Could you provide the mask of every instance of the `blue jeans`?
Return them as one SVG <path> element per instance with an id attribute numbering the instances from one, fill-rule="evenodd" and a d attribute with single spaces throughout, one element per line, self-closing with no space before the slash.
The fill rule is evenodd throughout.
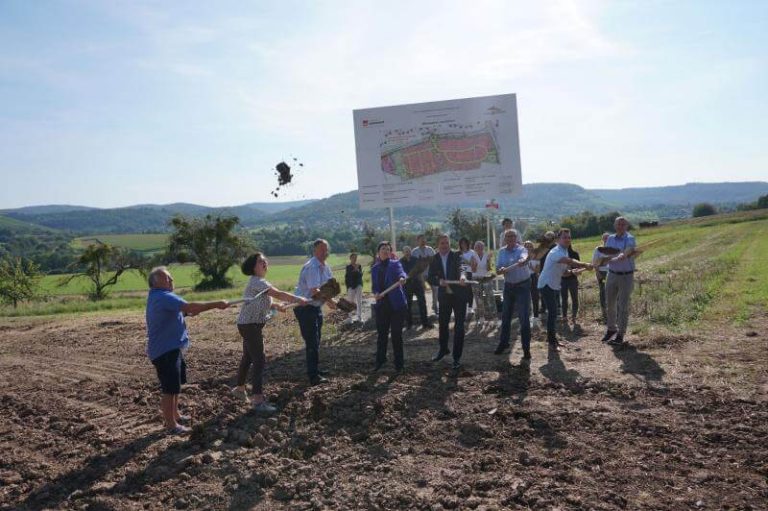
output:
<path id="1" fill-rule="evenodd" d="M 319 350 L 323 320 L 323 316 L 321 308 L 310 305 L 297 307 L 293 310 L 298 321 L 302 337 L 304 339 L 306 350 L 306 355 L 307 373 L 310 380 L 316 378 L 319 374 Z"/>
<path id="2" fill-rule="evenodd" d="M 499 346 L 508 346 L 510 342 L 512 315 L 516 305 L 520 327 L 522 347 L 526 351 L 530 349 L 531 332 L 530 323 L 531 291 L 531 279 L 515 284 L 505 283 L 503 294 L 502 321 Z"/>
<path id="3" fill-rule="evenodd" d="M 544 288 L 540 289 L 546 305 L 547 311 L 547 335 L 548 341 L 552 341 L 556 340 L 556 329 L 557 307 L 557 301 L 560 291 L 552 289 L 548 286 L 544 286 Z"/>

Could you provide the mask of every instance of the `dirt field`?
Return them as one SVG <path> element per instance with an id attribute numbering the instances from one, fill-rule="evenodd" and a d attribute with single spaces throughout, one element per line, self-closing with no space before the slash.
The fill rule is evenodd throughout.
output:
<path id="1" fill-rule="evenodd" d="M 143 354 L 144 325 L 141 313 L 3 321 L 0 325 L 0 509 L 569 509 L 768 509 L 768 342 L 765 310 L 741 328 L 713 324 L 692 334 L 631 336 L 628 348 L 612 348 L 598 342 L 602 331 L 594 319 L 585 319 L 581 329 L 564 331 L 568 346 L 559 353 L 548 352 L 540 334 L 535 334 L 531 366 L 521 364 L 519 341 L 509 355 L 494 356 L 497 329 L 479 330 L 471 323 L 464 356 L 465 370 L 456 376 L 446 364 L 428 362 L 436 344 L 436 330 L 410 332 L 406 338 L 406 372 L 396 377 L 389 369 L 372 375 L 374 334 L 357 330 L 337 333 L 328 327 L 320 361 L 332 374 L 330 384 L 310 389 L 304 380 L 304 359 L 295 323 L 284 315 L 265 329 L 269 353 L 267 393 L 281 408 L 276 418 L 261 419 L 230 399 L 229 389 L 241 349 L 235 327 L 235 310 L 210 312 L 189 321 L 193 344 L 188 356 L 190 383 L 181 395 L 185 412 L 192 414 L 195 428 L 191 438 L 168 437 L 161 432 L 154 370 Z"/>

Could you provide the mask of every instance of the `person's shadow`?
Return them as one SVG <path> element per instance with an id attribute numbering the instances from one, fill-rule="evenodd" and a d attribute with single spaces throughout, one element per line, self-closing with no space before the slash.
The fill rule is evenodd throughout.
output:
<path id="1" fill-rule="evenodd" d="M 637 348 L 629 344 L 622 344 L 624 345 L 613 346 L 613 354 L 622 362 L 621 371 L 632 376 L 648 385 L 655 383 L 662 383 L 663 378 L 665 371 L 652 356 L 646 353 L 638 351 Z"/>
<path id="2" fill-rule="evenodd" d="M 557 347 L 550 343 L 548 346 L 548 363 L 540 367 L 541 374 L 554 383 L 562 385 L 573 392 L 580 392 L 583 390 L 582 377 L 580 373 L 574 369 L 567 369 L 560 357 L 560 353 Z"/>
<path id="3" fill-rule="evenodd" d="M 483 392 L 487 394 L 496 394 L 500 396 L 507 396 L 511 397 L 514 403 L 519 405 L 523 403 L 527 396 L 530 383 L 530 360 L 522 359 L 519 365 L 512 365 L 508 359 L 505 359 L 498 368 L 499 375 L 496 381 L 492 382 Z"/>

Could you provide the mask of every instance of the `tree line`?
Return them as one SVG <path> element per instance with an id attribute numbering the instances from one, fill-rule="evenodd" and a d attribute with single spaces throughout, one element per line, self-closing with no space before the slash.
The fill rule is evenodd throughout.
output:
<path id="1" fill-rule="evenodd" d="M 345 228 L 329 231 L 288 226 L 250 231 L 244 229 L 236 215 L 207 215 L 202 217 L 176 216 L 169 221 L 170 234 L 168 244 L 162 252 L 152 256 L 135 251 L 102 243 L 92 243 L 79 252 L 73 249 L 70 238 L 60 234 L 29 234 L 12 236 L 0 229 L 0 301 L 15 307 L 22 302 L 40 298 L 39 283 L 43 273 L 68 272 L 59 283 L 63 286 L 76 279 L 84 279 L 89 283 L 88 298 L 102 301 L 124 273 L 134 271 L 146 276 L 152 267 L 176 262 L 198 264 L 200 277 L 195 290 L 219 289 L 233 286 L 227 275 L 228 270 L 254 249 L 270 255 L 310 255 L 313 239 L 326 238 L 336 253 L 357 252 L 375 256 L 375 247 L 381 239 L 389 239 L 389 231 L 364 224 L 361 231 Z M 516 226 L 524 239 L 540 240 L 545 232 L 563 227 L 569 228 L 575 237 L 589 237 L 612 231 L 615 218 L 621 214 L 617 211 L 601 214 L 586 212 L 562 217 L 558 222 L 548 221 L 532 224 L 519 220 Z M 443 226 L 455 241 L 465 236 L 471 243 L 487 238 L 486 218 L 483 214 L 455 209 L 449 213 Z M 415 246 L 417 235 L 424 234 L 429 244 L 434 245 L 443 228 L 430 227 L 422 232 L 400 231 L 397 237 L 398 247 Z M 768 194 L 753 203 L 743 205 L 740 210 L 768 208 Z M 703 216 L 717 212 L 711 205 L 701 204 L 694 208 L 694 216 Z"/>

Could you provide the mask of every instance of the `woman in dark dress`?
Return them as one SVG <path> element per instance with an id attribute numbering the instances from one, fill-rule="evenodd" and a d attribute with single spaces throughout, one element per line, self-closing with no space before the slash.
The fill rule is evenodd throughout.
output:
<path id="1" fill-rule="evenodd" d="M 376 261 L 371 270 L 372 289 L 375 295 L 376 302 L 375 306 L 377 332 L 378 332 L 376 357 L 374 370 L 379 370 L 386 361 L 388 338 L 391 334 L 394 357 L 395 369 L 400 372 L 403 368 L 404 362 L 402 333 L 407 307 L 406 296 L 403 287 L 407 277 L 399 260 L 391 258 L 392 249 L 389 242 L 383 241 L 378 244 Z M 384 290 L 396 283 L 400 284 L 385 295 L 381 295 Z"/>

